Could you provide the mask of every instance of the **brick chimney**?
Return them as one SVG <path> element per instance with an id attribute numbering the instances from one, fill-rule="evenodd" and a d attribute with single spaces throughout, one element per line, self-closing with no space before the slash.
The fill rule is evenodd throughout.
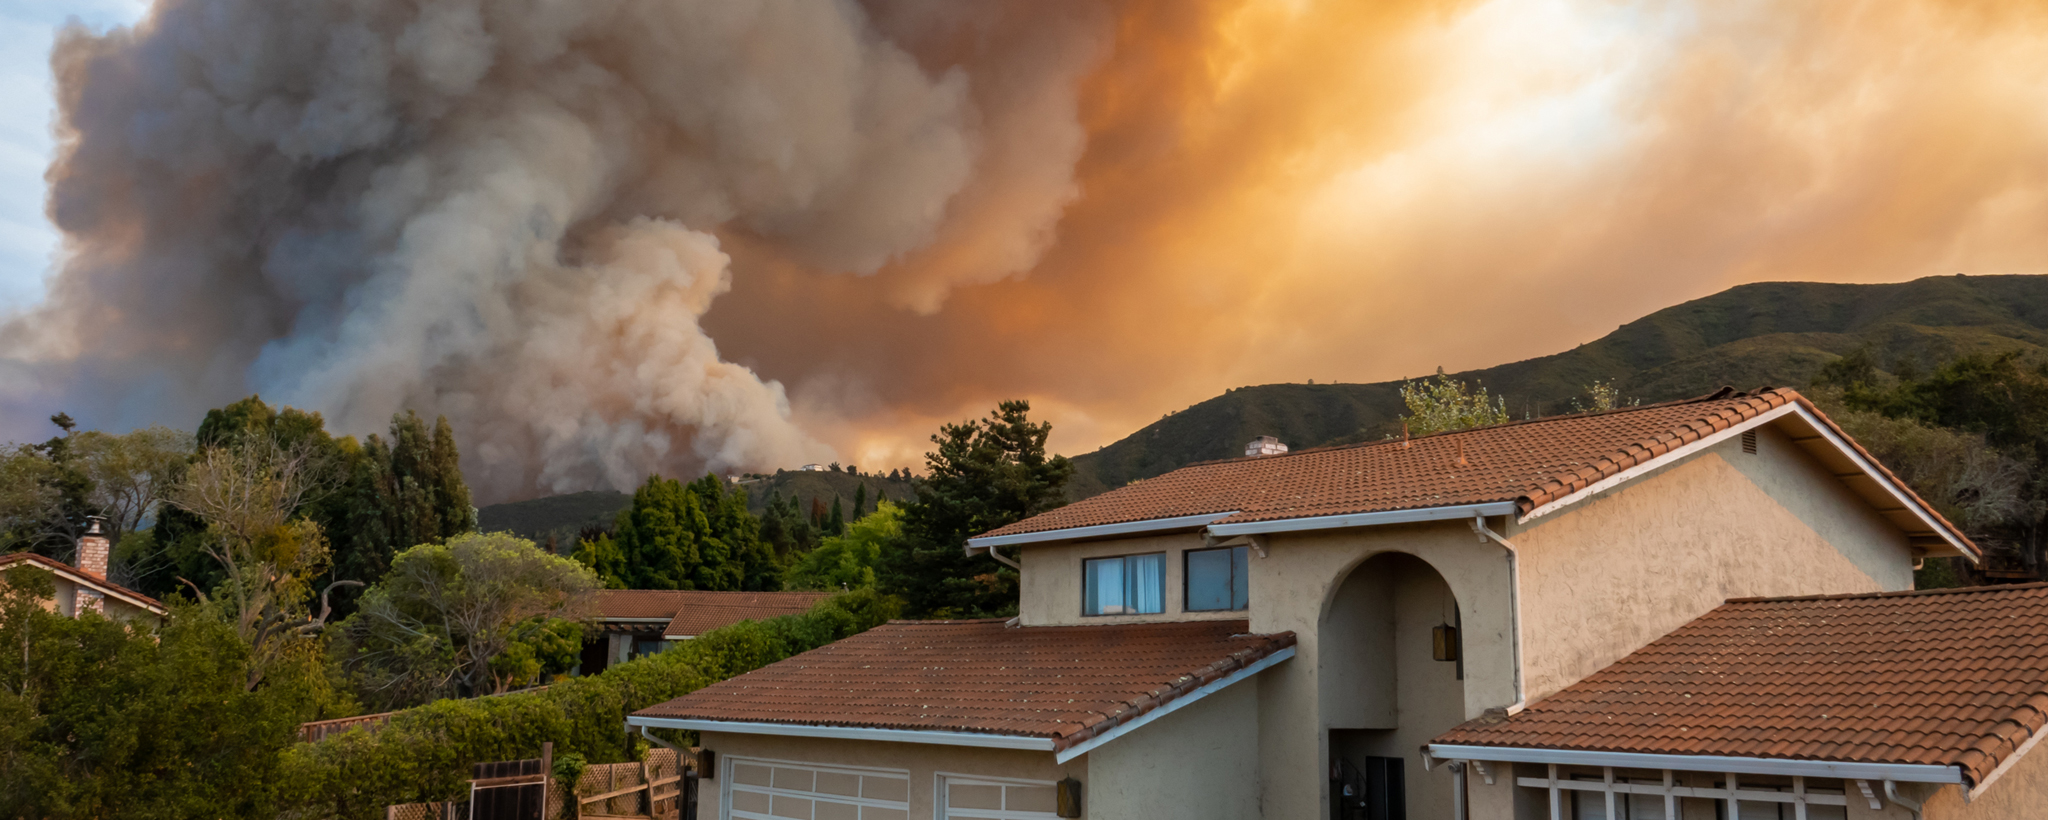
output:
<path id="1" fill-rule="evenodd" d="M 110 543 L 102 532 L 102 520 L 99 516 L 88 517 L 88 530 L 77 541 L 76 568 L 83 574 L 99 580 L 105 581 L 108 566 Z M 81 613 L 88 610 L 103 611 L 103 593 L 80 584 L 76 589 L 74 613 Z"/>
<path id="2" fill-rule="evenodd" d="M 1252 457 L 1283 454 L 1288 451 L 1288 447 L 1274 436 L 1261 436 L 1254 439 L 1246 445 L 1245 453 L 1246 457 Z"/>

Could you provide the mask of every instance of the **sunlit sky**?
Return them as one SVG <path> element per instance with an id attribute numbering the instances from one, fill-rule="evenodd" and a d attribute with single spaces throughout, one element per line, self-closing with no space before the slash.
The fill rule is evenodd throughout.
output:
<path id="1" fill-rule="evenodd" d="M 26 306 L 40 299 L 59 236 L 44 215 L 44 176 L 53 146 L 51 127 L 55 106 L 49 64 L 50 49 L 56 30 L 73 19 L 95 29 L 128 24 L 140 18 L 149 4 L 143 0 L 11 0 L 0 4 L 0 109 L 8 113 L 0 119 L 0 312 Z"/>

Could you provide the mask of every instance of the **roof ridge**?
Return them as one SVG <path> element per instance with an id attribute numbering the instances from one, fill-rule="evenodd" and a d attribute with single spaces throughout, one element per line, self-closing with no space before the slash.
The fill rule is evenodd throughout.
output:
<path id="1" fill-rule="evenodd" d="M 1278 454 L 1258 456 L 1240 456 L 1192 462 L 1175 469 L 1240 462 L 1276 460 L 1296 456 L 1367 448 L 1384 445 L 1418 441 L 1493 430 L 1631 413 L 1694 404 L 1752 398 L 1775 392 L 1798 396 L 1797 391 L 1790 388 L 1764 386 L 1752 391 L 1737 391 L 1728 385 L 1712 393 L 1690 398 L 1604 410 L 1562 414 L 1515 420 L 1495 424 L 1441 431 L 1402 439 L 1384 439 L 1298 449 Z"/>
<path id="2" fill-rule="evenodd" d="M 2048 582 L 2034 582 L 2025 584 L 1991 585 L 1920 590 L 1876 591 L 1872 592 L 1773 597 L 1761 596 L 1724 599 L 1725 604 L 1768 603 L 1885 598 L 2026 591 L 2048 588 Z"/>

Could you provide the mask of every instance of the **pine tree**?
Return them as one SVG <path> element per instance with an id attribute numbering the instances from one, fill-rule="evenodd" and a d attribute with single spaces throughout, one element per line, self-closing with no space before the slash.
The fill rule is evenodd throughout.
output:
<path id="1" fill-rule="evenodd" d="M 1013 613 L 1017 606 L 1017 573 L 983 556 L 965 556 L 963 548 L 967 538 L 1065 504 L 1064 487 L 1074 468 L 1067 459 L 1044 451 L 1051 424 L 1028 421 L 1028 401 L 1004 401 L 987 418 L 943 426 L 932 439 L 939 449 L 926 455 L 930 475 L 916 483 L 917 500 L 905 506 L 903 537 L 886 550 L 881 580 L 884 588 L 904 597 L 913 616 L 950 617 L 983 617 Z"/>
<path id="2" fill-rule="evenodd" d="M 857 521 L 864 517 L 867 500 L 867 485 L 863 482 L 857 489 L 852 514 L 852 520 Z"/>
<path id="3" fill-rule="evenodd" d="M 845 518 L 840 497 L 835 495 L 825 529 L 828 535 L 834 536 L 843 535 L 845 528 Z"/>

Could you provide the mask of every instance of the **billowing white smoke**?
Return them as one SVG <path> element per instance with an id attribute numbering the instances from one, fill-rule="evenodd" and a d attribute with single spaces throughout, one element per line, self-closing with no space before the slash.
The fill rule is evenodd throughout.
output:
<path id="1" fill-rule="evenodd" d="M 59 401 L 91 422 L 179 421 L 245 392 L 327 413 L 331 427 L 368 432 L 403 407 L 449 414 L 469 447 L 465 466 L 484 497 L 634 484 L 652 470 L 785 467 L 831 454 L 794 424 L 782 386 L 722 358 L 698 322 L 733 276 L 717 236 L 738 231 L 817 271 L 866 273 L 919 250 L 949 258 L 948 282 L 983 281 L 1027 268 L 1065 200 L 1082 137 L 1073 115 L 1073 78 L 1096 57 L 1097 26 L 1064 23 L 1041 36 L 1062 45 L 1005 57 L 1040 80 L 975 84 L 973 65 L 925 67 L 879 27 L 939 38 L 1021 10 L 995 4 L 871 9 L 830 0 L 162 0 L 136 31 L 66 33 L 55 54 L 65 152 L 52 172 L 51 214 L 67 235 L 67 257 L 45 306 L 0 328 L 0 403 L 11 411 Z M 933 310 L 946 283 L 914 282 L 898 302 Z M 982 130 L 1029 116 L 1040 121 L 1012 136 Z M 1022 194 L 975 193 L 978 176 Z"/>

